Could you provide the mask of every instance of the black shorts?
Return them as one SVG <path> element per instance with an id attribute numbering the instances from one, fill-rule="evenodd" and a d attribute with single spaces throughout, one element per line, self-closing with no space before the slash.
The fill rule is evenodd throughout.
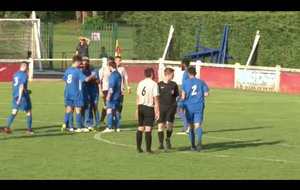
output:
<path id="1" fill-rule="evenodd" d="M 153 107 L 149 107 L 144 105 L 138 105 L 138 125 L 141 126 L 148 126 L 152 127 L 154 126 L 155 116 L 154 109 Z"/>
<path id="2" fill-rule="evenodd" d="M 173 123 L 175 118 L 175 115 L 177 110 L 177 106 L 175 105 L 160 105 L 160 117 L 159 115 L 158 123 L 164 123 L 168 122 Z"/>

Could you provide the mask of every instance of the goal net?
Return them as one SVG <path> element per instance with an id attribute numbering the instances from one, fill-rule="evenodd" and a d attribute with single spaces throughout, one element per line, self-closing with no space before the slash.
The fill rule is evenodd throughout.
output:
<path id="1" fill-rule="evenodd" d="M 0 19 L 0 64 L 16 63 L 20 62 L 25 59 L 30 63 L 33 64 L 32 59 L 40 59 L 41 55 L 40 24 L 40 20 L 35 18 L 35 13 L 33 13 L 33 18 L 23 19 L 4 18 Z M 41 65 L 38 61 L 37 63 L 39 66 L 39 70 L 43 69 Z M 29 69 L 33 68 L 33 65 L 30 65 Z M 30 73 L 31 74 L 34 72 L 31 70 Z M 33 76 L 28 76 L 31 78 Z"/>

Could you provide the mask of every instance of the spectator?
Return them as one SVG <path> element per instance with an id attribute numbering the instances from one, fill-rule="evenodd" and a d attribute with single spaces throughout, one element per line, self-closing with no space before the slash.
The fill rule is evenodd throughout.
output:
<path id="1" fill-rule="evenodd" d="M 76 48 L 76 55 L 80 55 L 82 57 L 89 57 L 89 53 L 88 49 L 89 45 L 89 39 L 88 39 L 84 37 L 80 37 L 80 41 L 77 47 Z"/>

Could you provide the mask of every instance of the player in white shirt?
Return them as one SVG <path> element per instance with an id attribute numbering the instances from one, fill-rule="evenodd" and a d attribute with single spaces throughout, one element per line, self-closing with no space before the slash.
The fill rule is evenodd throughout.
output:
<path id="1" fill-rule="evenodd" d="M 106 116 L 106 99 L 108 91 L 109 83 L 109 77 L 111 73 L 108 66 L 109 62 L 114 61 L 114 59 L 113 57 L 109 57 L 107 61 L 103 63 L 101 69 L 99 69 L 99 78 L 100 82 L 99 87 L 100 94 L 103 99 L 103 103 L 104 105 L 102 109 L 101 115 L 100 122 L 102 125 L 105 125 L 104 121 Z"/>
<path id="2" fill-rule="evenodd" d="M 137 107 L 136 113 L 138 118 L 138 127 L 136 135 L 137 151 L 140 153 L 144 152 L 141 147 L 142 143 L 143 133 L 145 131 L 146 150 L 148 153 L 152 153 L 151 147 L 152 141 L 152 129 L 154 125 L 154 121 L 159 119 L 160 112 L 159 109 L 159 92 L 157 83 L 153 80 L 154 76 L 154 72 L 153 68 L 146 68 L 144 72 L 145 79 L 139 82 L 137 89 L 137 97 L 136 101 Z"/>

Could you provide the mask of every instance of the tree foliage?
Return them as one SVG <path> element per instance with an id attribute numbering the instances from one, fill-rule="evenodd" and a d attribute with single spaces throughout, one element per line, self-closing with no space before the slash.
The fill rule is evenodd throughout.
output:
<path id="1" fill-rule="evenodd" d="M 229 54 L 235 58 L 229 62 L 232 63 L 239 62 L 244 65 L 249 56 L 256 31 L 260 30 L 261 37 L 260 42 L 259 52 L 256 65 L 273 66 L 278 64 L 284 67 L 300 67 L 300 12 L 156 12 L 152 12 L 135 12 L 127 17 L 126 21 L 136 27 L 135 44 L 135 52 L 139 59 L 158 59 L 162 54 L 166 43 L 170 25 L 174 25 L 175 29 L 173 46 L 172 59 L 180 59 L 188 52 L 193 52 L 195 49 L 195 39 L 196 29 L 201 28 L 200 41 L 205 47 L 218 48 L 222 37 L 224 24 L 230 25 L 229 40 Z"/>

